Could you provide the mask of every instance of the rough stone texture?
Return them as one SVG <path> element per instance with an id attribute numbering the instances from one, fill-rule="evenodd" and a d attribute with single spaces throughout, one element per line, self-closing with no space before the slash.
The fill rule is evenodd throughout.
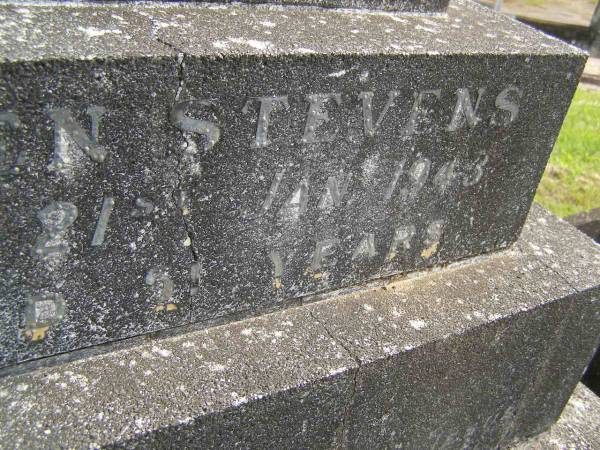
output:
<path id="1" fill-rule="evenodd" d="M 0 250 L 0 359 L 3 366 L 167 328 L 282 307 L 294 299 L 505 248 L 516 239 L 582 68 L 585 56 L 573 48 L 475 4 L 460 0 L 449 5 L 448 14 L 431 16 L 280 7 L 132 4 L 0 5 L 0 120 L 2 155 L 0 227 L 4 240 Z M 268 104 L 279 96 L 268 116 Z"/>
<path id="2" fill-rule="evenodd" d="M 559 222 L 537 207 L 526 224 L 527 234 L 510 250 L 387 282 L 374 282 L 370 288 L 254 318 L 160 340 L 154 339 L 137 347 L 1 378 L 0 443 L 7 448 L 91 447 L 150 448 L 165 446 L 212 448 L 496 448 L 547 429 L 558 417 L 591 355 L 600 334 L 600 252 L 587 241 L 579 241 L 579 249 L 569 245 L 579 239 L 576 230 Z M 556 268 L 549 267 L 533 246 L 560 251 L 562 260 Z M 561 264 L 575 265 L 584 250 L 591 258 L 576 275 Z"/>
<path id="3" fill-rule="evenodd" d="M 527 441 L 510 448 L 513 450 L 563 450 L 567 449 L 584 450 L 592 450 L 600 448 L 600 398 L 582 384 L 578 384 L 562 413 L 557 423 L 552 426 L 549 430 Z"/>
<path id="4" fill-rule="evenodd" d="M 586 212 L 575 214 L 566 218 L 565 220 L 593 239 L 598 243 L 600 243 L 600 207 Z M 585 384 L 597 394 L 600 395 L 600 350 L 597 350 L 582 379 Z"/>
<path id="5" fill-rule="evenodd" d="M 389 11 L 394 11 L 416 13 L 441 13 L 445 11 L 448 5 L 448 0 L 241 0 L 242 3 L 248 3 L 256 5 L 267 4 L 277 4 L 295 6 L 310 6 L 330 8 L 346 8 Z M 230 3 L 238 0 L 206 0 L 210 2 L 221 3 Z M 183 0 L 186 1 L 201 1 L 199 0 Z"/>
<path id="6" fill-rule="evenodd" d="M 600 244 L 600 208 L 596 208 L 589 211 L 578 213 L 565 218 L 565 220 L 593 239 Z"/>

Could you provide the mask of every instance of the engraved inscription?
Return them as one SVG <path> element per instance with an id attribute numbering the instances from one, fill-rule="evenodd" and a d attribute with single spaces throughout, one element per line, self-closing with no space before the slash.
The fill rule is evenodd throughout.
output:
<path id="1" fill-rule="evenodd" d="M 302 214 L 306 212 L 308 200 L 308 180 L 302 179 L 298 186 L 290 196 L 280 210 L 280 216 L 284 221 L 293 222 L 297 221 Z"/>
<path id="2" fill-rule="evenodd" d="M 324 192 L 319 202 L 318 207 L 320 209 L 329 209 L 341 206 L 342 200 L 348 188 L 349 182 L 349 175 L 342 174 L 339 176 L 331 176 L 328 178 Z"/>
<path id="3" fill-rule="evenodd" d="M 410 249 L 410 243 L 416 233 L 416 229 L 414 225 L 409 225 L 407 226 L 402 226 L 395 229 L 393 239 L 390 245 L 386 258 L 387 262 L 391 261 L 395 259 L 400 248 L 401 247 L 406 250 Z"/>
<path id="4" fill-rule="evenodd" d="M 104 243 L 105 235 L 107 228 L 110 216 L 114 205 L 114 199 L 111 197 L 105 197 L 103 201 L 102 207 L 95 231 L 93 237 L 91 244 L 93 246 L 99 246 Z"/>
<path id="5" fill-rule="evenodd" d="M 401 94 L 397 91 L 390 91 L 388 94 L 388 99 L 375 124 L 373 122 L 373 100 L 374 92 L 361 92 L 358 97 L 362 101 L 363 113 L 364 131 L 365 135 L 371 137 L 375 135 L 390 108 L 394 106 L 394 102 L 397 96 Z"/>
<path id="6" fill-rule="evenodd" d="M 268 139 L 268 129 L 270 122 L 272 112 L 280 107 L 287 109 L 289 109 L 288 96 L 280 96 L 278 97 L 259 97 L 255 99 L 260 102 L 260 106 L 255 137 L 254 141 L 251 145 L 252 148 L 261 148 L 266 147 L 271 143 Z M 247 113 L 249 105 L 254 100 L 248 100 L 241 112 Z"/>
<path id="7" fill-rule="evenodd" d="M 367 233 L 352 254 L 352 260 L 363 258 L 369 258 L 377 255 L 377 251 L 375 247 L 375 237 L 374 233 Z"/>
<path id="8" fill-rule="evenodd" d="M 86 155 L 92 160 L 96 162 L 103 162 L 106 157 L 106 149 L 98 143 L 100 121 L 106 112 L 105 108 L 98 106 L 89 106 L 86 111 L 91 119 L 91 137 L 73 117 L 71 111 L 65 108 L 52 109 L 48 111 L 48 116 L 55 122 L 54 141 L 54 154 L 51 162 L 48 167 L 49 170 L 61 173 L 69 173 L 73 170 L 73 166 L 78 165 L 82 154 Z"/>
<path id="9" fill-rule="evenodd" d="M 180 102 L 174 105 L 170 115 L 171 123 L 184 132 L 194 133 L 206 136 L 207 141 L 206 143 L 205 150 L 207 151 L 213 148 L 220 138 L 221 132 L 220 128 L 215 124 L 209 121 L 196 119 L 186 115 L 189 108 L 195 105 L 199 105 L 207 107 L 212 106 L 211 102 L 202 100 L 187 100 L 189 101 Z"/>
<path id="10" fill-rule="evenodd" d="M 152 202 L 143 198 L 139 197 L 135 199 L 134 209 L 130 213 L 132 217 L 142 217 L 149 216 L 154 210 L 154 206 Z"/>
<path id="11" fill-rule="evenodd" d="M 481 120 L 477 115 L 477 111 L 479 107 L 482 97 L 485 92 L 484 88 L 478 89 L 478 95 L 474 106 L 472 105 L 471 96 L 468 89 L 461 88 L 456 91 L 457 100 L 450 124 L 447 127 L 448 131 L 454 132 L 462 128 L 466 123 L 471 128 L 475 127 Z"/>
<path id="12" fill-rule="evenodd" d="M 349 90 L 328 79 L 313 90 L 294 85 L 296 92 L 269 90 L 210 94 L 203 100 L 179 98 L 160 115 L 152 115 L 152 124 L 168 127 L 148 136 L 148 145 L 139 145 L 144 136 L 142 111 L 133 130 L 120 130 L 122 113 L 97 106 L 54 107 L 43 112 L 45 126 L 39 127 L 51 146 L 23 146 L 27 161 L 4 147 L 3 137 L 19 143 L 38 132 L 12 111 L 0 112 L 2 175 L 23 169 L 21 177 L 3 177 L 22 184 L 41 210 L 26 210 L 27 202 L 18 205 L 21 223 L 40 223 L 39 233 L 23 244 L 39 277 L 37 285 L 85 296 L 74 300 L 85 306 L 91 301 L 106 302 L 101 283 L 119 282 L 133 292 L 132 301 L 156 319 L 184 307 L 176 298 L 193 296 L 189 304 L 203 306 L 180 316 L 200 321 L 259 302 L 258 297 L 281 300 L 344 287 L 377 277 L 426 267 L 467 255 L 470 246 L 486 250 L 500 247 L 481 198 L 489 198 L 491 182 L 514 167 L 510 126 L 532 112 L 523 110 L 530 100 L 516 84 L 491 87 L 470 83 L 439 88 L 425 85 L 411 90 L 400 83 L 379 91 L 364 70 L 362 89 Z M 60 293 L 41 293 L 29 298 L 19 330 L 29 343 L 53 335 L 64 315 L 65 301 Z M 74 278 L 67 271 L 90 271 L 89 285 L 73 288 Z M 453 204 L 466 214 L 447 213 L 443 203 Z M 47 185 L 32 185 L 40 172 L 48 179 Z M 121 268 L 140 277 L 122 281 Z M 118 259 L 120 268 L 103 269 Z M 516 124 L 518 146 L 523 124 Z M 491 233 L 475 243 L 483 230 Z M 180 311 L 168 317 L 179 320 Z M 94 272 L 99 266 L 107 276 Z M 103 197 L 90 198 L 94 191 Z M 181 265 L 190 272 L 183 276 Z"/>
<path id="13" fill-rule="evenodd" d="M 34 342 L 43 340 L 50 326 L 62 320 L 65 312 L 65 299 L 61 294 L 45 292 L 34 296 L 29 299 L 26 305 L 24 314 L 25 330 L 24 334 L 25 338 Z"/>
<path id="14" fill-rule="evenodd" d="M 312 261 L 310 268 L 311 268 L 313 272 L 317 272 L 321 269 L 327 258 L 333 255 L 335 246 L 339 243 L 339 239 L 326 239 L 324 240 L 317 241 Z"/>
<path id="15" fill-rule="evenodd" d="M 285 173 L 285 169 L 276 173 L 273 179 L 271 186 L 262 206 L 262 210 L 266 212 L 271 206 L 274 198 L 278 191 L 281 182 Z"/>
<path id="16" fill-rule="evenodd" d="M 54 201 L 37 213 L 37 217 L 42 225 L 43 232 L 38 237 L 33 247 L 33 255 L 41 259 L 46 259 L 56 255 L 61 255 L 69 251 L 69 244 L 65 236 L 69 228 L 76 220 L 78 213 L 77 207 L 71 203 L 67 202 L 58 202 Z"/>
<path id="17" fill-rule="evenodd" d="M 307 98 L 310 102 L 304 134 L 302 140 L 303 143 L 331 142 L 336 138 L 337 130 L 328 132 L 320 136 L 317 136 L 318 128 L 329 121 L 329 114 L 327 110 L 327 106 L 332 100 L 340 106 L 342 102 L 341 94 L 337 93 L 328 93 L 326 94 L 316 94 L 308 95 Z"/>
<path id="18" fill-rule="evenodd" d="M 159 268 L 152 268 L 146 273 L 145 280 L 146 284 L 153 287 L 154 291 L 151 298 L 151 301 L 154 305 L 154 311 L 164 311 L 168 312 L 177 310 L 177 305 L 171 301 L 175 290 L 175 286 L 167 271 Z"/>

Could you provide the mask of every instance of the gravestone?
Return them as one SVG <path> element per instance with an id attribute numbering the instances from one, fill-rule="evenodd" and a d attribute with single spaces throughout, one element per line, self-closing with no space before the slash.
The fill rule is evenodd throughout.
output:
<path id="1" fill-rule="evenodd" d="M 329 8 L 354 8 L 375 10 L 394 11 L 417 13 L 427 13 L 444 12 L 448 4 L 448 0 L 241 0 L 245 3 L 256 4 L 276 4 L 296 6 L 313 6 Z M 217 3 L 229 3 L 233 0 L 208 0 Z"/>
<path id="2" fill-rule="evenodd" d="M 549 428 L 555 422 L 577 383 L 600 335 L 600 250 L 586 237 L 541 209 L 534 207 L 516 244 L 511 249 L 452 264 L 443 270 L 426 271 L 407 277 L 372 283 L 360 290 L 260 316 L 161 339 L 149 339 L 133 347 L 0 378 L 0 446 L 8 448 L 291 448 L 386 449 L 401 448 L 448 449 L 503 448 Z M 564 425 L 554 429 L 565 443 Z"/>
<path id="3" fill-rule="evenodd" d="M 399 2 L 395 4 L 431 8 L 431 14 L 278 6 L 136 3 L 81 4 L 0 4 L 0 124 L 2 153 L 0 359 L 3 366 L 193 323 L 208 324 L 289 305 L 306 296 L 357 286 L 374 279 L 422 269 L 506 248 L 517 238 L 583 66 L 585 55 L 569 46 L 468 1 L 456 0 L 440 15 L 441 1 Z"/>

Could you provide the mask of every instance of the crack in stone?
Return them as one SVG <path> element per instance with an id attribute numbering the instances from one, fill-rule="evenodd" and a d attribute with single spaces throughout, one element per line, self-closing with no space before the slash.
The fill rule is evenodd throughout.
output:
<path id="1" fill-rule="evenodd" d="M 182 188 L 184 184 L 184 179 L 183 175 L 184 171 L 185 161 L 184 155 L 190 145 L 189 138 L 182 129 L 180 133 L 184 141 L 182 155 L 177 155 L 177 162 L 175 170 L 176 174 L 176 182 L 171 193 L 171 197 L 175 204 L 183 223 L 186 235 L 190 242 L 189 245 L 193 262 L 196 263 L 200 260 L 199 255 L 194 242 L 195 238 L 193 226 L 188 221 L 184 212 L 185 204 L 185 192 Z M 187 56 L 180 48 L 158 36 L 158 26 L 154 18 L 149 17 L 151 25 L 151 38 L 157 42 L 176 52 L 176 60 L 177 88 L 172 106 L 173 109 L 178 102 L 185 87 L 185 60 Z M 193 294 L 195 279 L 190 286 L 190 295 Z"/>
<path id="2" fill-rule="evenodd" d="M 361 360 L 354 353 L 346 343 L 336 337 L 328 327 L 308 308 L 306 308 L 309 315 L 322 327 L 325 332 L 334 342 L 342 347 L 352 359 L 356 362 L 357 366 L 354 372 L 351 383 L 350 396 L 344 407 L 342 421 L 336 433 L 336 448 L 341 449 L 346 448 L 345 442 L 347 437 L 349 423 L 351 416 L 353 406 L 357 392 L 358 377 L 362 366 Z"/>
<path id="3" fill-rule="evenodd" d="M 185 163 L 183 156 L 179 156 L 177 162 L 176 170 L 177 180 L 172 193 L 172 197 L 181 216 L 187 236 L 190 240 L 190 250 L 194 262 L 199 262 L 199 256 L 194 244 L 194 232 L 193 228 L 186 218 L 184 211 L 185 207 L 185 193 L 182 188 L 184 184 L 183 176 Z M 164 41 L 157 37 L 156 40 L 172 48 L 177 51 L 176 64 L 178 83 L 177 89 L 174 100 L 173 107 L 179 99 L 185 86 L 185 71 L 184 73 L 186 55 L 168 42 Z M 189 140 L 184 131 L 179 131 L 184 141 L 183 148 L 183 153 L 185 153 L 190 144 Z M 176 197 L 179 192 L 179 198 Z"/>
<path id="4" fill-rule="evenodd" d="M 198 262 L 199 256 L 194 244 L 194 232 L 193 228 L 186 218 L 183 212 L 184 192 L 182 191 L 183 179 L 184 158 L 178 156 L 176 171 L 177 181 L 172 192 L 172 198 L 176 205 L 181 217 L 187 236 L 190 240 L 190 249 L 193 261 Z M 150 18 L 152 29 L 151 34 L 153 39 L 172 50 L 176 52 L 176 71 L 178 84 L 172 108 L 177 103 L 185 87 L 185 59 L 187 55 L 181 49 L 169 42 L 157 36 L 158 27 L 153 18 Z M 185 142 L 183 150 L 185 152 L 190 144 L 188 138 L 182 130 L 180 133 Z M 179 198 L 176 197 L 179 192 Z"/>

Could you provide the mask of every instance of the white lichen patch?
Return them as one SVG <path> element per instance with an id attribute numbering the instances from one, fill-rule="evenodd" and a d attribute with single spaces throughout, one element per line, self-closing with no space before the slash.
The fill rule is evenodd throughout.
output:
<path id="1" fill-rule="evenodd" d="M 81 27 L 81 26 L 77 29 L 82 32 L 89 38 L 94 38 L 106 35 L 107 34 L 122 34 L 121 30 L 115 29 L 102 29 L 94 27 Z"/>
<path id="2" fill-rule="evenodd" d="M 272 47 L 274 45 L 269 41 L 264 41 L 252 39 L 236 38 L 228 38 L 229 41 L 236 44 L 245 45 L 249 46 L 255 49 L 265 51 Z"/>
<path id="3" fill-rule="evenodd" d="M 213 362 L 207 362 L 206 364 L 205 362 L 206 367 L 212 372 L 222 372 L 226 370 L 226 366 L 222 364 Z"/>
<path id="4" fill-rule="evenodd" d="M 397 346 L 393 345 L 389 345 L 391 346 L 383 346 L 383 350 L 385 355 L 389 356 L 397 353 L 398 351 L 398 350 Z"/>
<path id="5" fill-rule="evenodd" d="M 328 376 L 334 376 L 344 372 L 347 370 L 347 367 L 342 367 L 335 369 L 331 370 L 328 374 Z"/>
<path id="6" fill-rule="evenodd" d="M 172 356 L 172 351 L 158 347 L 159 346 L 153 346 L 152 348 L 152 352 L 157 354 L 162 357 L 168 357 Z"/>
<path id="7" fill-rule="evenodd" d="M 327 77 L 331 77 L 338 78 L 344 76 L 347 72 L 347 70 L 341 70 L 337 72 L 333 72 L 327 75 Z"/>
<path id="8" fill-rule="evenodd" d="M 409 322 L 410 326 L 417 330 L 420 330 L 426 327 L 427 327 L 427 323 L 425 321 L 418 319 L 414 320 L 410 320 Z"/>
<path id="9" fill-rule="evenodd" d="M 316 52 L 315 50 L 306 48 L 297 48 L 293 50 L 293 53 L 304 54 L 315 54 Z"/>

